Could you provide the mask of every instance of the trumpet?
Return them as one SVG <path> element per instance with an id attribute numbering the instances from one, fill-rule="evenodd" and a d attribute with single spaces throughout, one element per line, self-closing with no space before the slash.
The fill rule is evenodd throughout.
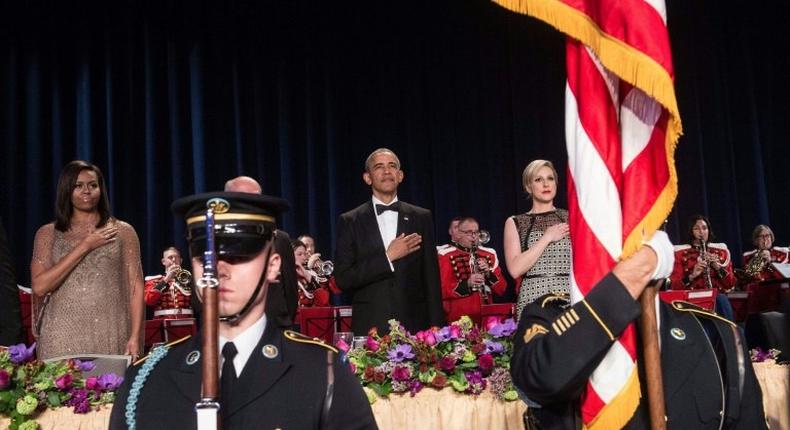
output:
<path id="1" fill-rule="evenodd" d="M 487 275 L 488 271 L 481 269 L 478 262 L 477 250 L 479 246 L 487 244 L 490 240 L 491 237 L 489 231 L 481 229 L 478 234 L 470 253 L 470 265 L 471 273 Z M 472 287 L 472 291 L 479 291 L 484 300 L 487 299 L 488 293 L 485 284 L 478 287 Z"/>
<path id="2" fill-rule="evenodd" d="M 328 277 L 333 273 L 334 269 L 334 263 L 329 260 L 322 260 L 318 259 L 313 263 L 312 267 L 307 267 L 309 263 L 305 262 L 304 265 L 305 268 L 312 271 L 316 276 L 319 282 L 325 282 Z"/>
<path id="3" fill-rule="evenodd" d="M 174 278 L 176 282 L 182 285 L 189 285 L 192 280 L 192 276 L 191 272 L 182 268 L 176 270 Z"/>

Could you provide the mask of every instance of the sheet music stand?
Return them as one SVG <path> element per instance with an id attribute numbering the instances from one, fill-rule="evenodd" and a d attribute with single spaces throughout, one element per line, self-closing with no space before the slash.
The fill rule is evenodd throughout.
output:
<path id="1" fill-rule="evenodd" d="M 714 311 L 716 298 L 718 291 L 717 289 L 699 289 L 695 290 L 670 290 L 658 292 L 661 300 L 667 303 L 678 300 L 685 301 L 696 305 L 711 311 Z"/>

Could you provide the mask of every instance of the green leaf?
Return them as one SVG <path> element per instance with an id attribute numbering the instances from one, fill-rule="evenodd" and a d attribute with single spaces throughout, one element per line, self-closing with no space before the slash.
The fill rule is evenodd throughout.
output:
<path id="1" fill-rule="evenodd" d="M 47 399 L 49 406 L 54 408 L 62 405 L 59 393 L 55 392 L 49 392 L 47 396 Z"/>

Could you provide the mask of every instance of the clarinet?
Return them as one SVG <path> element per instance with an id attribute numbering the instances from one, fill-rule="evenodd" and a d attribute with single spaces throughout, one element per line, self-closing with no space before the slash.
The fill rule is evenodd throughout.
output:
<path id="1" fill-rule="evenodd" d="M 712 279 L 710 273 L 710 265 L 709 267 L 710 262 L 708 258 L 706 241 L 702 239 L 700 241 L 701 245 L 702 255 L 706 262 L 704 271 L 706 284 L 707 288 L 711 289 L 713 288 L 712 283 Z"/>

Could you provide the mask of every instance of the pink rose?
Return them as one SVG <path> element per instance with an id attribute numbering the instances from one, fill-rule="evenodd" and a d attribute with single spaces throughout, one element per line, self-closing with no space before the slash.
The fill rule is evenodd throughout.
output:
<path id="1" fill-rule="evenodd" d="M 56 379 L 55 383 L 56 387 L 62 390 L 66 390 L 65 389 L 70 387 L 73 381 L 72 375 L 68 373 Z"/>
<path id="2" fill-rule="evenodd" d="M 499 324 L 499 317 L 493 316 L 487 316 L 484 325 L 486 329 L 486 331 L 490 331 L 491 329 Z"/>
<path id="3" fill-rule="evenodd" d="M 86 378 L 85 384 L 85 388 L 89 390 L 96 390 L 98 387 L 98 378 L 99 377 L 93 376 Z"/>
<path id="4" fill-rule="evenodd" d="M 378 351 L 380 344 L 372 337 L 368 337 L 365 343 L 365 347 L 369 350 L 372 351 Z"/>
<path id="5" fill-rule="evenodd" d="M 461 328 L 457 325 L 454 324 L 450 326 L 450 337 L 454 339 L 461 337 Z"/>

